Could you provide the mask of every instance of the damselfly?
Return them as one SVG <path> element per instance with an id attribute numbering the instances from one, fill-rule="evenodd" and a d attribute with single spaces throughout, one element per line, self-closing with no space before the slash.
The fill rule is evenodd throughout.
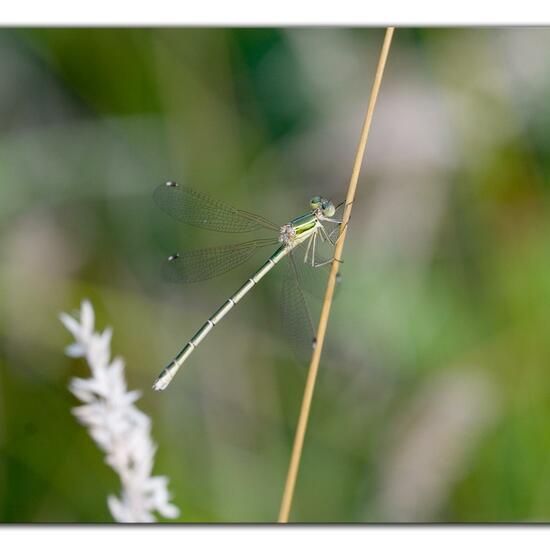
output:
<path id="1" fill-rule="evenodd" d="M 330 200 L 317 196 L 311 199 L 309 212 L 293 219 L 281 227 L 256 214 L 234 208 L 195 190 L 174 182 L 168 182 L 157 187 L 153 197 L 161 209 L 177 220 L 199 228 L 228 233 L 242 233 L 264 228 L 278 233 L 278 237 L 253 240 L 237 244 L 194 250 L 169 256 L 163 267 L 165 279 L 174 282 L 194 282 L 208 279 L 226 272 L 244 263 L 261 247 L 280 245 L 267 260 L 202 326 L 157 378 L 153 386 L 156 391 L 165 389 L 181 366 L 208 334 L 247 293 L 278 263 L 284 258 L 290 259 L 283 283 L 283 294 L 281 304 L 291 337 L 310 347 L 314 344 L 313 329 L 302 287 L 301 266 L 295 261 L 293 251 L 307 242 L 303 263 L 313 268 L 327 266 L 333 260 L 320 260 L 317 254 L 318 240 L 335 245 L 340 220 L 332 219 L 338 209 Z M 329 230 L 325 223 L 337 224 Z"/>

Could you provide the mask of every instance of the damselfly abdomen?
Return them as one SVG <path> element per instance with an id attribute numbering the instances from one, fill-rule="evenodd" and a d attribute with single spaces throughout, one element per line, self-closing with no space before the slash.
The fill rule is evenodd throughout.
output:
<path id="1" fill-rule="evenodd" d="M 288 334 L 297 344 L 314 345 L 313 327 L 304 296 L 299 268 L 294 257 L 296 248 L 307 243 L 303 261 L 305 265 L 316 268 L 328 265 L 333 259 L 320 261 L 316 253 L 319 239 L 330 244 L 335 244 L 334 236 L 337 232 L 340 221 L 333 218 L 337 209 L 331 201 L 318 196 L 311 199 L 309 212 L 293 219 L 283 226 L 279 226 L 256 214 L 234 208 L 220 201 L 215 200 L 195 190 L 174 182 L 168 182 L 155 189 L 154 198 L 161 209 L 177 220 L 190 225 L 210 230 L 229 233 L 243 233 L 263 228 L 279 234 L 271 238 L 250 240 L 242 243 L 189 251 L 169 256 L 163 268 L 165 279 L 174 282 L 193 282 L 205 280 L 222 274 L 244 263 L 260 248 L 272 246 L 277 248 L 262 266 L 231 296 L 220 307 L 202 326 L 157 378 L 153 386 L 156 391 L 165 389 L 181 366 L 208 334 L 247 293 L 274 267 L 283 259 L 289 259 L 283 285 L 283 293 L 281 304 Z M 324 226 L 325 222 L 335 224 L 331 230 Z"/>

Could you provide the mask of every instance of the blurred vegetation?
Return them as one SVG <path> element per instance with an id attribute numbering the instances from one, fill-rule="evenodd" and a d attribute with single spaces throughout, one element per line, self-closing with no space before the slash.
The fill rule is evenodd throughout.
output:
<path id="1" fill-rule="evenodd" d="M 0 522 L 108 522 L 106 496 L 119 490 L 118 481 L 70 410 L 76 403 L 66 388 L 71 376 L 86 375 L 86 365 L 62 355 L 70 338 L 56 317 L 89 296 L 97 311 L 99 328 L 114 326 L 113 351 L 125 357 L 128 386 L 144 390 L 139 406 L 153 418 L 153 435 L 158 444 L 155 473 L 169 475 L 171 492 L 185 522 L 270 522 L 276 519 L 305 378 L 305 368 L 296 365 L 278 329 L 278 275 L 269 276 L 212 335 L 166 393 L 156 394 L 149 389 L 156 374 L 209 315 L 263 258 L 220 278 L 186 288 L 163 283 L 158 272 L 162 258 L 176 250 L 228 242 L 230 238 L 178 225 L 155 207 L 150 195 L 156 185 L 172 178 L 282 223 L 306 210 L 310 196 L 320 193 L 342 201 L 383 35 L 380 29 L 3 29 L 0 38 Z M 334 306 L 291 519 L 303 522 L 434 521 L 455 522 L 546 521 L 550 520 L 550 211 L 550 73 L 546 60 L 550 37 L 549 29 L 399 29 L 394 39 L 346 247 L 342 288 Z"/>

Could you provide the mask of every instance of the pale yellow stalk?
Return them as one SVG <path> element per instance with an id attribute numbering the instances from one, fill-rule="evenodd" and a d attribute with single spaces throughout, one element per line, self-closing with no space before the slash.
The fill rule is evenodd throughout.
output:
<path id="1" fill-rule="evenodd" d="M 328 278 L 328 282 L 321 313 L 316 338 L 316 344 L 311 358 L 297 428 L 278 519 L 279 523 L 287 523 L 291 508 L 293 497 L 312 400 L 320 359 L 322 352 L 340 261 L 347 232 L 347 224 L 350 218 L 353 203 L 368 136 L 388 54 L 390 47 L 394 28 L 389 26 L 386 30 L 367 110 L 361 133 L 352 173 L 348 188 L 339 239 L 335 248 L 334 261 Z"/>

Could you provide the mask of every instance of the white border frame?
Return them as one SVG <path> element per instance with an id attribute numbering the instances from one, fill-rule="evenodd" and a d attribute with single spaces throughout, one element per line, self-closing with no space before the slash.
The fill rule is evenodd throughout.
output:
<path id="1" fill-rule="evenodd" d="M 481 25 L 539 25 L 550 24 L 550 3 L 543 0 L 522 0 L 518 2 L 485 2 L 478 0 L 462 0 L 458 2 L 446 2 L 431 0 L 386 0 L 375 2 L 363 2 L 356 0 L 339 0 L 335 2 L 298 2 L 294 0 L 280 0 L 270 3 L 253 0 L 203 0 L 199 2 L 166 0 L 147 1 L 127 0 L 80 2 L 65 0 L 19 0 L 15 2 L 3 2 L 0 18 L 0 26 L 189 26 L 291 26 L 315 25 L 330 26 L 448 26 Z"/>

